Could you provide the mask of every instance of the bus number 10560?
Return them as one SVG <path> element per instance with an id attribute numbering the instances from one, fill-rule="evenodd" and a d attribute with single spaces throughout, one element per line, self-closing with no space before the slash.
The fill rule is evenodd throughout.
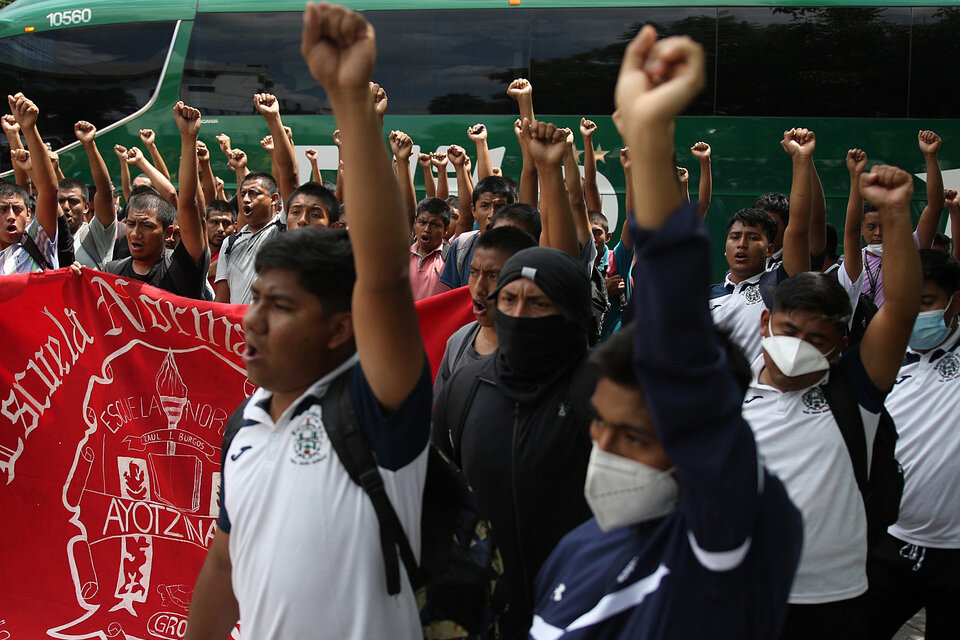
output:
<path id="1" fill-rule="evenodd" d="M 92 10 L 89 8 L 77 9 L 52 12 L 46 16 L 49 20 L 49 26 L 62 26 L 76 24 L 81 24 L 90 22 L 92 18 Z"/>

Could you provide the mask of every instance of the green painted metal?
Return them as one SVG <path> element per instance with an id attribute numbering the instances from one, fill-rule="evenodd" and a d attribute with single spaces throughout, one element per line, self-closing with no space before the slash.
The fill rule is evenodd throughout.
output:
<path id="1" fill-rule="evenodd" d="M 55 29 L 134 22 L 166 21 L 184 19 L 192 19 L 196 11 L 196 0 L 156 0 L 142 1 L 120 0 L 20 0 L 0 10 L 0 38 L 24 34 L 28 28 L 36 32 L 43 32 Z M 49 17 L 54 13 L 72 13 L 89 9 L 89 14 L 80 16 L 83 21 L 74 23 L 73 16 L 65 20 Z"/>
<path id="2" fill-rule="evenodd" d="M 695 199 L 700 168 L 687 149 L 698 140 L 707 140 L 713 147 L 714 198 L 707 221 L 716 244 L 714 268 L 718 279 L 726 267 L 721 253 L 725 222 L 735 210 L 751 205 L 755 197 L 767 191 L 789 191 L 791 162 L 779 145 L 783 130 L 796 126 L 812 127 L 817 133 L 816 161 L 827 198 L 828 218 L 841 232 L 849 183 L 843 157 L 850 146 L 865 147 L 872 163 L 889 163 L 919 174 L 925 168 L 916 140 L 917 129 L 934 128 L 945 140 L 940 156 L 944 171 L 960 169 L 960 120 L 870 119 L 846 118 L 745 118 L 705 117 L 680 117 L 676 129 L 678 163 L 690 169 L 690 194 Z M 132 14 L 130 1 L 94 0 L 72 4 L 51 0 L 17 2 L 0 11 L 0 36 L 23 33 L 24 25 L 57 9 L 92 7 L 97 24 L 181 19 L 166 72 L 152 106 L 142 114 L 98 136 L 98 145 L 118 186 L 118 161 L 111 151 L 113 144 L 139 145 L 138 131 L 142 128 L 154 128 L 161 151 L 174 172 L 179 151 L 178 133 L 169 112 L 180 97 L 180 85 L 197 5 L 194 1 L 164 0 L 137 3 Z M 477 122 L 485 122 L 490 132 L 490 148 L 504 147 L 501 166 L 507 175 L 519 177 L 520 151 L 512 130 L 514 115 L 386 115 L 384 130 L 403 129 L 421 149 L 432 150 L 453 143 L 462 145 L 476 158 L 465 128 Z M 260 116 L 210 116 L 205 118 L 200 137 L 210 148 L 215 173 L 233 182 L 214 138 L 221 131 L 231 136 L 236 146 L 248 152 L 251 170 L 269 170 L 269 158 L 257 142 L 268 130 Z M 618 196 L 620 224 L 624 218 L 624 179 L 617 155 L 622 143 L 608 114 L 583 114 L 599 123 L 594 143 L 609 153 L 598 169 Z M 293 128 L 298 146 L 332 146 L 331 135 L 336 126 L 332 116 L 284 116 L 285 123 Z M 482 0 L 455 2 L 358 0 L 347 4 L 359 9 L 399 9 L 508 7 L 507 2 Z M 304 2 L 231 0 L 199 0 L 200 12 L 301 10 Z M 63 173 L 90 180 L 85 156 L 75 143 L 60 151 Z M 664 6 L 663 2 L 544 2 L 521 0 L 521 8 L 569 6 Z M 954 2 L 861 2 L 857 1 L 809 3 L 818 6 L 945 6 Z M 796 5 L 796 3 L 764 2 L 711 2 L 710 7 Z M 580 118 L 537 113 L 539 117 L 576 129 Z M 916 220 L 925 200 L 924 185 L 918 179 L 912 214 Z M 415 166 L 417 188 L 423 189 L 419 170 Z M 335 176 L 331 170 L 323 175 L 331 181 Z"/>

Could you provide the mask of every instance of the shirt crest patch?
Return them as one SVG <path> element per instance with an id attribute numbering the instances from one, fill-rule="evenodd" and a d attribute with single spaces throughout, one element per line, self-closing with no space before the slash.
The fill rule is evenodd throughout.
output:
<path id="1" fill-rule="evenodd" d="M 806 414 L 820 414 L 829 411 L 829 406 L 821 387 L 813 387 L 802 396 L 802 402 L 804 406 L 803 412 Z"/>
<path id="2" fill-rule="evenodd" d="M 940 376 L 940 381 L 945 381 L 952 380 L 960 376 L 960 359 L 955 354 L 949 353 L 942 357 L 937 366 L 937 371 Z"/>
<path id="3" fill-rule="evenodd" d="M 762 298 L 759 287 L 759 284 L 754 284 L 744 287 L 742 290 L 747 305 L 753 305 L 761 302 Z"/>
<path id="4" fill-rule="evenodd" d="M 293 448 L 293 455 L 290 460 L 299 465 L 315 464 L 326 457 L 323 445 L 326 438 L 326 434 L 319 413 L 319 407 L 314 406 L 310 408 L 302 420 L 302 424 L 296 427 L 292 432 Z"/>

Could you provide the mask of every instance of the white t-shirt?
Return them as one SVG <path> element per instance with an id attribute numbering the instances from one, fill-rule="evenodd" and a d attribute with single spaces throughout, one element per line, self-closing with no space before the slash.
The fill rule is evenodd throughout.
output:
<path id="1" fill-rule="evenodd" d="M 887 399 L 886 406 L 896 425 L 899 435 L 895 456 L 904 468 L 905 484 L 898 521 L 888 529 L 890 534 L 903 541 L 925 547 L 960 549 L 960 434 L 957 429 L 960 421 L 960 331 L 955 330 L 941 345 L 923 355 L 909 349 L 896 382 Z"/>
<path id="2" fill-rule="evenodd" d="M 284 230 L 282 214 L 278 213 L 267 225 L 255 232 L 251 232 L 247 225 L 233 237 L 229 237 L 225 240 L 218 258 L 215 282 L 226 281 L 229 287 L 231 304 L 252 304 L 251 288 L 256 278 L 254 266 L 256 256 L 263 244 Z"/>
<path id="3" fill-rule="evenodd" d="M 101 270 L 106 263 L 113 260 L 113 254 L 118 232 L 118 225 L 116 219 L 108 226 L 104 227 L 100 220 L 94 216 L 89 223 L 83 222 L 74 235 L 74 247 L 76 259 L 81 265 L 91 268 Z M 89 248 L 93 249 L 93 253 L 87 250 Z"/>
<path id="4" fill-rule="evenodd" d="M 867 523 L 864 503 L 856 484 L 852 463 L 842 435 L 821 388 L 832 375 L 846 375 L 855 391 L 864 423 L 868 452 L 872 449 L 884 396 L 870 382 L 859 359 L 859 350 L 847 353 L 816 385 L 797 391 L 782 392 L 757 380 L 765 362 L 762 356 L 753 362 L 754 377 L 746 393 L 741 412 L 754 431 L 758 447 L 768 469 L 784 483 L 790 498 L 802 513 L 804 524 L 803 549 L 789 600 L 793 604 L 816 604 L 850 599 L 866 592 Z"/>
<path id="5" fill-rule="evenodd" d="M 731 281 L 729 272 L 723 283 L 714 285 L 709 294 L 709 307 L 715 324 L 728 333 L 732 341 L 740 348 L 747 360 L 751 361 L 761 354 L 760 344 L 762 337 L 760 333 L 762 312 L 767 308 L 764 302 L 762 289 L 766 287 L 774 287 L 788 276 L 782 265 L 771 270 L 764 271 L 736 284 Z"/>
<path id="6" fill-rule="evenodd" d="M 244 409 L 244 425 L 232 440 L 224 463 L 220 528 L 229 534 L 233 590 L 240 607 L 241 626 L 245 638 L 318 638 L 367 640 L 371 638 L 422 638 L 418 609 L 406 572 L 400 564 L 401 592 L 393 597 L 388 594 L 377 518 L 370 499 L 351 479 L 331 445 L 323 425 L 321 400 L 330 382 L 340 374 L 351 376 L 348 384 L 357 419 L 375 455 L 387 493 L 407 534 L 414 554 L 419 558 L 420 522 L 428 449 L 431 394 L 429 369 L 426 365 L 420 381 L 400 409 L 385 418 L 364 377 L 355 355 L 311 387 L 274 424 L 266 410 L 271 393 L 258 388 Z"/>

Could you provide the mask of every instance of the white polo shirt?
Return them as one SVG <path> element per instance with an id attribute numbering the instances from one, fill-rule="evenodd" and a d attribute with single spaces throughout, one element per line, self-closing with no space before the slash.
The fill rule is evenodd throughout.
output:
<path id="1" fill-rule="evenodd" d="M 899 435 L 895 456 L 904 468 L 905 484 L 898 521 L 888 529 L 890 534 L 903 541 L 925 547 L 960 549 L 960 434 L 958 430 L 960 419 L 960 330 L 955 330 L 941 345 L 924 354 L 908 350 L 896 382 L 887 399 L 886 406 L 896 425 Z"/>
<path id="2" fill-rule="evenodd" d="M 752 361 L 761 354 L 760 342 L 762 338 L 760 334 L 761 316 L 766 307 L 763 300 L 762 287 L 775 286 L 787 278 L 787 274 L 781 263 L 779 267 L 764 271 L 736 284 L 732 282 L 728 271 L 723 283 L 714 285 L 709 293 L 709 307 L 715 324 L 727 332 L 734 343 L 741 349 L 748 361 Z"/>
<path id="3" fill-rule="evenodd" d="M 846 353 L 816 385 L 798 391 L 782 392 L 757 380 L 765 362 L 761 355 L 752 365 L 754 376 L 744 398 L 742 413 L 754 432 L 758 448 L 768 469 L 783 481 L 791 500 L 802 513 L 804 525 L 802 554 L 789 599 L 791 604 L 816 604 L 850 599 L 866 592 L 867 523 L 864 503 L 857 487 L 851 460 L 842 435 L 821 388 L 832 375 L 847 375 L 851 388 L 855 390 L 865 428 L 868 451 L 872 449 L 884 395 L 872 385 L 859 358 L 859 349 Z"/>
<path id="4" fill-rule="evenodd" d="M 269 406 L 270 392 L 258 388 L 244 409 L 244 424 L 231 443 L 224 462 L 219 527 L 229 535 L 233 590 L 239 605 L 244 638 L 328 638 L 333 639 L 422 638 L 417 604 L 401 562 L 402 590 L 397 596 L 388 595 L 377 518 L 369 497 L 350 478 L 325 434 L 321 400 L 330 382 L 340 374 L 351 376 L 348 385 L 357 419 L 375 455 L 389 497 L 401 521 L 415 555 L 419 558 L 421 507 L 427 460 L 431 398 L 430 371 L 426 363 L 420 381 L 400 409 L 386 418 L 366 381 L 356 355 L 309 388 L 274 424 L 265 408 Z"/>

